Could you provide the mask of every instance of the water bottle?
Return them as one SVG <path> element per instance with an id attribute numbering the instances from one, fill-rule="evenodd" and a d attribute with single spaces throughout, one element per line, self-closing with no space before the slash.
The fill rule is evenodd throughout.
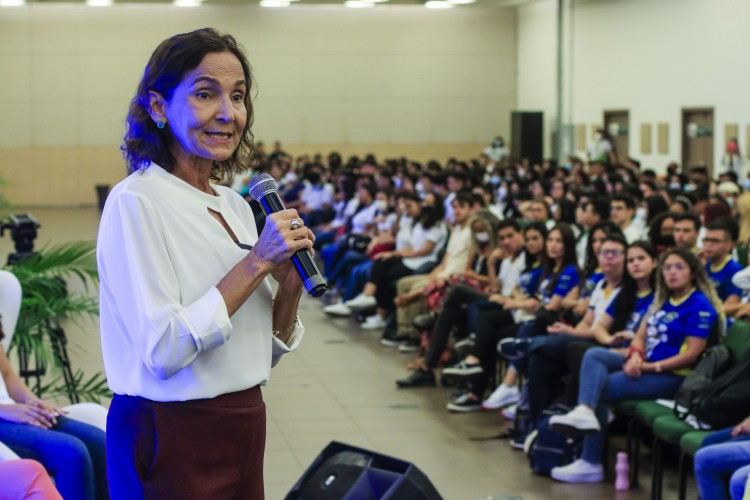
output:
<path id="1" fill-rule="evenodd" d="M 629 467 L 628 456 L 626 452 L 618 452 L 615 469 L 616 475 L 615 486 L 615 490 L 620 491 L 626 491 L 630 489 L 629 478 Z"/>

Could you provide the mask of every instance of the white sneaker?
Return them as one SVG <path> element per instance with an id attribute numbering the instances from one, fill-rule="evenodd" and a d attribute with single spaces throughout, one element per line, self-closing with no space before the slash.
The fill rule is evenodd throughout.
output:
<path id="1" fill-rule="evenodd" d="M 500 384 L 482 404 L 482 408 L 486 410 L 492 410 L 501 408 L 519 402 L 520 392 L 516 386 L 508 386 L 504 384 Z"/>
<path id="2" fill-rule="evenodd" d="M 517 409 L 517 404 L 512 404 L 501 411 L 501 415 L 505 418 L 511 421 L 514 421 L 516 417 Z"/>
<path id="3" fill-rule="evenodd" d="M 556 431 L 566 435 L 594 434 L 600 432 L 601 428 L 597 418 L 593 411 L 584 405 L 579 405 L 566 414 L 552 416 L 549 421 L 550 427 Z"/>
<path id="4" fill-rule="evenodd" d="M 368 317 L 361 325 L 362 330 L 377 330 L 385 328 L 387 322 L 378 314 Z"/>
<path id="5" fill-rule="evenodd" d="M 369 296 L 361 293 L 354 298 L 348 301 L 343 304 L 352 309 L 365 309 L 375 307 L 377 302 L 374 296 Z"/>
<path id="6" fill-rule="evenodd" d="M 587 483 L 602 482 L 604 479 L 603 465 L 590 463 L 582 459 L 579 459 L 568 465 L 560 467 L 554 467 L 551 471 L 551 477 L 559 481 L 570 483 Z"/>
<path id="7" fill-rule="evenodd" d="M 342 302 L 338 302 L 333 304 L 323 307 L 323 312 L 330 315 L 337 316 L 348 316 L 352 314 L 352 310 Z"/>

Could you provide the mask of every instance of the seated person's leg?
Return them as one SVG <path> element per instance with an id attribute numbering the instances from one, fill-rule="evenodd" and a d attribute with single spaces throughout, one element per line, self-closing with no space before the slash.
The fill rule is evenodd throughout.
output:
<path id="1" fill-rule="evenodd" d="M 47 500 L 63 500 L 43 466 L 34 460 L 23 459 L 21 460 L 13 460 L 0 463 L 0 488 L 2 488 L 2 498 Z"/>

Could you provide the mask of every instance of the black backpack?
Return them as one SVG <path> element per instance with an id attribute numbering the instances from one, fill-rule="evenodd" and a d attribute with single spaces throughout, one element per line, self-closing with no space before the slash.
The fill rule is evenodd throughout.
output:
<path id="1" fill-rule="evenodd" d="M 732 361 L 732 354 L 725 345 L 718 345 L 709 349 L 702 358 L 685 378 L 675 395 L 676 404 L 674 408 L 675 415 L 681 419 L 685 419 L 698 404 L 714 381 L 731 367 Z"/>
<path id="2" fill-rule="evenodd" d="M 552 429 L 549 425 L 549 421 L 552 416 L 568 413 L 572 408 L 561 404 L 555 404 L 543 411 L 538 423 L 537 433 L 528 450 L 528 454 L 532 471 L 536 474 L 547 476 L 551 473 L 552 468 L 566 465 L 573 462 L 581 455 L 583 438 L 566 436 Z"/>
<path id="3" fill-rule="evenodd" d="M 691 405 L 688 409 L 698 420 L 714 428 L 722 428 L 736 425 L 750 414 L 750 352 L 746 352 L 741 360 L 734 366 L 715 379 L 708 387 L 696 394 Z"/>

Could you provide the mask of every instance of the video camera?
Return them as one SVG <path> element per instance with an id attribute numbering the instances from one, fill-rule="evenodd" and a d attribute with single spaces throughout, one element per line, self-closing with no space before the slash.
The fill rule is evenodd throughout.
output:
<path id="1" fill-rule="evenodd" d="M 15 246 L 15 253 L 9 254 L 7 264 L 12 265 L 19 261 L 37 254 L 33 251 L 34 245 L 34 240 L 37 235 L 37 228 L 42 227 L 31 214 L 10 214 L 9 221 L 3 222 L 0 226 L 0 236 L 4 235 L 6 229 L 9 229 Z"/>

